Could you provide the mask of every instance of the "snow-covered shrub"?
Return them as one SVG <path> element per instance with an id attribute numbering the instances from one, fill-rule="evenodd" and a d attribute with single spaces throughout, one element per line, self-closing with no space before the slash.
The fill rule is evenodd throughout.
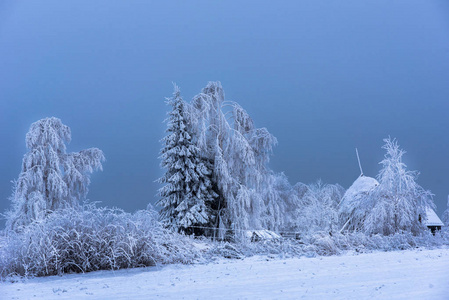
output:
<path id="1" fill-rule="evenodd" d="M 255 242 L 245 243 L 239 243 L 235 244 L 236 249 L 245 256 L 248 257 L 256 255 L 259 255 L 271 257 L 298 257 L 304 255 L 304 244 L 297 240 L 291 239 L 286 239 L 282 238 L 280 239 L 275 239 L 263 240 Z"/>
<path id="2" fill-rule="evenodd" d="M 445 246 L 449 245 L 449 234 L 443 231 L 439 232 L 434 237 L 430 232 L 424 232 L 420 235 L 416 236 L 409 232 L 396 234 L 388 236 L 378 234 L 369 236 L 361 232 L 352 232 L 344 234 L 337 232 L 331 235 L 327 232 L 321 231 L 302 236 L 300 240 L 292 239 L 277 239 L 262 241 L 251 243 L 241 243 L 236 246 L 245 256 L 260 255 L 283 257 L 293 257 L 304 256 L 308 257 L 338 255 L 345 251 L 353 251 L 358 253 L 362 253 L 376 251 L 393 251 L 410 249 L 414 249 L 418 247 L 433 248 Z"/>
<path id="3" fill-rule="evenodd" d="M 56 210 L 65 208 L 78 206 L 79 201 L 83 201 L 87 194 L 90 181 L 90 174 L 94 171 L 102 168 L 102 162 L 105 158 L 102 151 L 96 148 L 91 148 L 75 153 L 66 153 L 66 145 L 71 139 L 71 132 L 69 127 L 63 124 L 60 119 L 53 117 L 40 120 L 32 124 L 26 136 L 26 145 L 29 150 L 24 156 L 22 164 L 22 170 L 17 181 L 15 183 L 12 197 L 12 209 L 7 214 L 7 228 L 19 231 L 32 222 L 43 220 L 47 215 Z"/>
<path id="4" fill-rule="evenodd" d="M 191 263 L 200 257 L 199 250 L 193 246 L 191 239 L 164 229 L 157 219 L 157 213 L 153 211 L 139 211 L 133 214 L 127 213 L 119 209 L 98 208 L 91 204 L 86 204 L 80 209 L 68 208 L 54 212 L 45 219 L 29 224 L 21 234 L 13 231 L 8 232 L 6 240 L 6 246 L 0 249 L 0 273 L 2 277 L 12 274 L 31 276 L 41 276 L 75 272 L 86 272 L 99 270 L 129 268 L 172 263 Z"/>
<path id="5" fill-rule="evenodd" d="M 308 235 L 322 231 L 329 233 L 335 232 L 338 228 L 338 205 L 344 193 L 344 189 L 339 184 L 323 184 L 320 180 L 315 183 L 308 185 L 306 190 L 303 185 L 297 184 L 294 186 L 302 192 L 303 196 L 297 200 L 297 204 L 294 217 L 291 221 L 294 225 L 293 229 L 301 233 L 301 235 Z"/>
<path id="6" fill-rule="evenodd" d="M 221 257 L 231 259 L 242 259 L 246 256 L 237 248 L 242 248 L 234 244 L 227 242 L 216 242 L 218 243 L 213 243 L 213 246 L 210 250 L 210 254 L 214 257 Z"/>
<path id="7" fill-rule="evenodd" d="M 417 237 L 415 238 L 416 242 L 419 247 L 434 248 L 444 246 L 444 245 L 449 246 L 449 231 L 446 227 L 441 230 L 437 230 L 434 235 L 430 230 L 427 230 Z"/>
<path id="8" fill-rule="evenodd" d="M 327 232 L 317 232 L 312 235 L 310 241 L 309 239 L 309 244 L 314 246 L 315 248 L 315 252 L 319 255 L 335 255 L 340 253 L 341 249 L 339 249 L 333 237 Z"/>
<path id="9" fill-rule="evenodd" d="M 410 232 L 398 233 L 386 236 L 381 234 L 367 235 L 362 232 L 355 232 L 343 234 L 337 234 L 333 235 L 339 248 L 347 250 L 354 250 L 358 252 L 367 252 L 375 250 L 390 251 L 412 249 L 419 247 L 429 248 L 440 247 L 447 245 L 449 245 L 449 236 L 441 232 L 437 232 L 435 236 L 429 231 L 425 231 L 418 235 L 415 235 Z"/>

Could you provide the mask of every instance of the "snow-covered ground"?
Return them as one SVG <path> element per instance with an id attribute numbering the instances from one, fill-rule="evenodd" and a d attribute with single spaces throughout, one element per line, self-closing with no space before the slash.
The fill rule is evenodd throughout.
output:
<path id="1" fill-rule="evenodd" d="M 179 265 L 115 271 L 106 271 L 31 279 L 14 283 L 0 282 L 0 299 L 7 299 L 373 299 L 449 299 L 449 248 L 435 250 L 420 250 L 393 252 L 380 252 L 356 255 L 351 254 L 329 257 L 281 259 L 269 259 L 262 257 L 254 257 L 241 260 L 223 260 L 205 265 Z"/>

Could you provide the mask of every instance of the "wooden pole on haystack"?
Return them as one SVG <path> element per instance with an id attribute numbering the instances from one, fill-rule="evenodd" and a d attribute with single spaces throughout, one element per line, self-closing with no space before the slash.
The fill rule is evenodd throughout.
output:
<path id="1" fill-rule="evenodd" d="M 356 153 L 358 161 L 359 166 L 361 173 L 360 177 L 361 176 L 363 176 L 363 172 L 359 156 L 358 150 L 356 147 Z"/>

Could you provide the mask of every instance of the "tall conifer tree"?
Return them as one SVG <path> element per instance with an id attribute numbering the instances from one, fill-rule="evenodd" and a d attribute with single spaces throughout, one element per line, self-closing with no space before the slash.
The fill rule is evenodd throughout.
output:
<path id="1" fill-rule="evenodd" d="M 193 141 L 194 138 L 188 120 L 187 104 L 182 99 L 179 88 L 175 85 L 172 98 L 167 99 L 167 104 L 171 106 L 172 108 L 167 119 L 167 135 L 163 140 L 164 145 L 161 151 L 161 167 L 166 169 L 166 173 L 159 180 L 160 183 L 165 184 L 159 191 L 160 199 L 157 204 L 162 207 L 161 213 L 161 219 L 167 226 L 188 234 L 194 233 L 203 233 L 202 227 L 206 226 L 213 221 L 211 208 L 215 199 L 218 195 L 214 192 L 211 180 L 212 173 L 210 165 L 207 161 L 201 157 L 200 150 Z"/>

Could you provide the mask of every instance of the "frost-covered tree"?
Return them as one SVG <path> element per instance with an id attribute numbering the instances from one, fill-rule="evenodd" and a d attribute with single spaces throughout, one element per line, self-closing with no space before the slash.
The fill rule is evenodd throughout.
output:
<path id="1" fill-rule="evenodd" d="M 199 95 L 195 96 L 192 102 L 191 122 L 194 126 L 198 145 L 206 157 L 213 162 L 214 174 L 213 180 L 217 184 L 221 197 L 219 203 L 219 219 L 217 223 L 222 227 L 232 228 L 237 232 L 251 228 L 261 228 L 262 215 L 266 213 L 267 207 L 264 195 L 270 180 L 271 172 L 266 166 L 273 147 L 277 142 L 276 138 L 269 133 L 266 128 L 256 128 L 253 121 L 245 110 L 241 106 L 234 102 L 225 101 L 223 88 L 219 82 L 210 82 Z"/>
<path id="2" fill-rule="evenodd" d="M 211 166 L 207 159 L 203 158 L 198 147 L 194 141 L 194 137 L 191 131 L 191 127 L 188 121 L 186 104 L 181 97 L 179 88 L 175 84 L 174 89 L 173 97 L 167 99 L 167 104 L 172 107 L 169 116 L 166 120 L 167 124 L 167 135 L 163 140 L 164 145 L 161 151 L 161 167 L 166 169 L 166 173 L 159 180 L 160 183 L 165 184 L 159 191 L 159 196 L 162 198 L 156 203 L 163 208 L 160 213 L 162 222 L 167 226 L 189 234 L 194 233 L 203 232 L 200 227 L 207 226 L 210 222 L 214 221 L 212 208 L 213 208 L 215 200 L 218 196 L 214 191 L 211 179 L 212 173 Z"/>
<path id="3" fill-rule="evenodd" d="M 19 231 L 25 226 L 32 222 L 41 220 L 53 211 L 63 208 L 76 206 L 86 197 L 90 180 L 90 175 L 94 170 L 101 169 L 104 158 L 102 151 L 96 148 L 92 148 L 75 153 L 66 153 L 66 145 L 71 139 L 71 132 L 69 127 L 63 124 L 60 119 L 53 117 L 39 120 L 31 125 L 30 129 L 26 136 L 26 145 L 29 150 L 24 156 L 22 164 L 22 170 L 15 184 L 12 197 L 12 209 L 7 214 L 7 227 L 14 230 Z"/>
<path id="4" fill-rule="evenodd" d="M 261 195 L 264 200 L 265 207 L 264 212 L 262 215 L 262 226 L 267 229 L 279 232 L 292 230 L 297 222 L 297 217 L 296 210 L 299 204 L 299 198 L 294 188 L 292 187 L 284 173 L 279 173 L 273 174 L 267 177 L 265 188 L 262 190 Z"/>
<path id="5" fill-rule="evenodd" d="M 295 225 L 295 230 L 303 233 L 310 233 L 319 231 L 323 231 L 329 233 L 335 232 L 338 228 L 338 205 L 344 193 L 344 188 L 337 184 L 324 184 L 320 179 L 317 182 L 306 186 L 302 184 L 297 184 L 296 189 L 302 190 L 302 195 L 299 199 L 295 211 L 296 219 L 294 223 Z"/>
<path id="6" fill-rule="evenodd" d="M 378 234 L 389 235 L 400 232 L 409 232 L 417 234 L 425 228 L 420 219 L 426 215 L 426 207 L 434 208 L 434 204 L 432 198 L 433 195 L 428 191 L 424 190 L 416 181 L 418 173 L 406 170 L 406 165 L 401 161 L 405 151 L 401 149 L 395 139 L 388 138 L 384 140 L 385 144 L 382 148 L 386 150 L 385 158 L 380 162 L 382 168 L 378 176 L 379 185 L 372 194 L 373 200 L 373 206 L 364 223 L 365 232 L 369 234 Z"/>
<path id="7" fill-rule="evenodd" d="M 442 220 L 445 225 L 445 226 L 449 226 L 449 197 L 448 195 L 447 208 L 444 212 L 442 218 L 444 220 Z"/>

